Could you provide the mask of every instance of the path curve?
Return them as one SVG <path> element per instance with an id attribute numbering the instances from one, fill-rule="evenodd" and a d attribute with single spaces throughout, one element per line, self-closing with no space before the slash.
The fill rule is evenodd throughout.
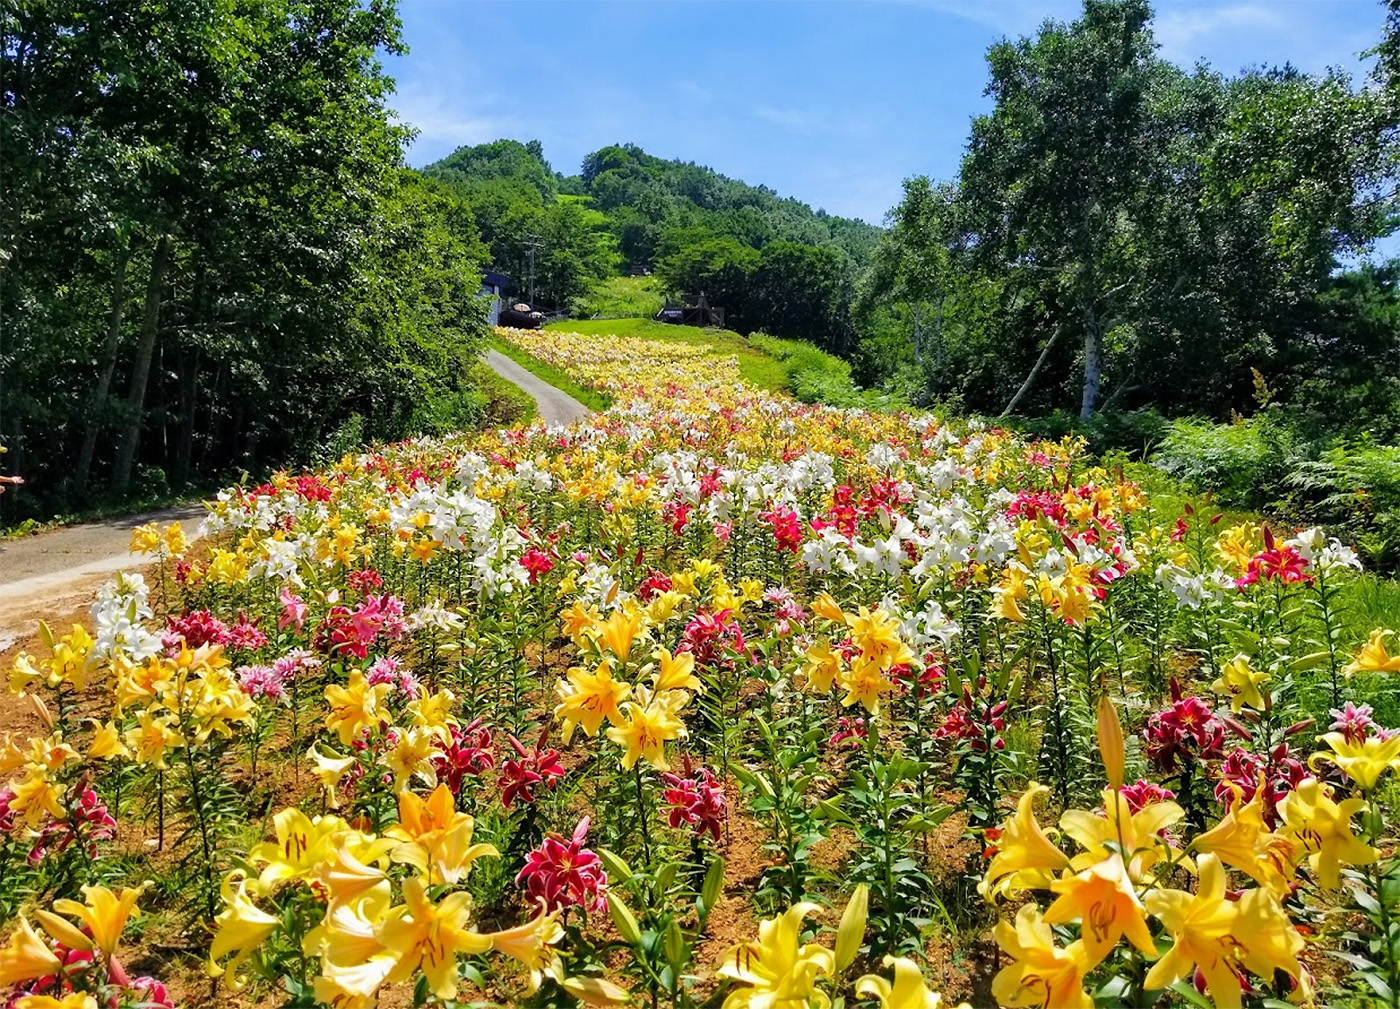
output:
<path id="1" fill-rule="evenodd" d="M 179 520 L 188 539 L 193 540 L 205 509 L 196 504 L 56 529 L 16 540 L 0 542 L 0 653 L 33 632 L 35 621 L 45 613 L 68 612 L 89 602 L 97 588 L 118 570 L 136 570 L 151 562 L 149 557 L 129 552 L 133 528 L 153 521 L 163 525 Z"/>
<path id="2" fill-rule="evenodd" d="M 188 539 L 194 540 L 204 509 L 196 504 L 56 529 L 13 541 L 0 541 L 0 654 L 31 634 L 39 617 L 72 612 L 87 605 L 100 585 L 117 571 L 139 569 L 150 563 L 150 557 L 130 553 L 131 532 L 138 524 L 180 522 Z M 546 383 L 500 352 L 488 350 L 485 361 L 494 371 L 535 398 L 540 418 L 550 424 L 570 424 L 591 413 L 582 403 Z"/>
<path id="3" fill-rule="evenodd" d="M 518 386 L 533 397 L 537 405 L 539 418 L 550 425 L 566 425 L 585 418 L 590 412 L 583 404 L 542 380 L 508 357 L 492 348 L 486 352 L 485 361 L 496 373 Z"/>

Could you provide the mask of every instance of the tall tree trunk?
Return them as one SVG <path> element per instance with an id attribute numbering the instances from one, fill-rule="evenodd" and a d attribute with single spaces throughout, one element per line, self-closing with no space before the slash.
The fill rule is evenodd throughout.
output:
<path id="1" fill-rule="evenodd" d="M 180 421 L 176 458 L 173 469 L 173 485 L 178 488 L 186 486 L 190 477 L 198 404 L 198 377 L 202 356 L 202 348 L 199 343 L 199 328 L 205 321 L 205 309 L 208 292 L 208 243 L 202 240 L 198 249 L 197 266 L 192 293 L 189 322 L 195 337 L 192 351 L 180 354 L 180 371 L 178 384 Z"/>
<path id="2" fill-rule="evenodd" d="M 198 373 L 202 355 L 200 347 L 196 346 L 191 355 L 182 355 L 180 382 L 180 410 L 181 420 L 177 453 L 173 476 L 173 485 L 179 490 L 188 484 L 191 468 L 198 399 Z"/>
<path id="3" fill-rule="evenodd" d="M 1008 417 L 1019 402 L 1032 385 L 1041 370 L 1060 334 L 1064 330 L 1058 326 L 1046 344 L 1031 370 L 1016 393 L 999 416 L 1003 418 Z"/>
<path id="4" fill-rule="evenodd" d="M 125 290 L 127 269 L 131 253 L 129 241 L 118 250 L 113 279 L 105 343 L 101 370 L 89 405 L 87 422 L 74 477 L 74 489 L 79 496 L 85 491 L 101 427 L 101 419 L 107 408 L 107 401 L 119 351 L 126 299 Z"/>
<path id="5" fill-rule="evenodd" d="M 935 353 L 935 372 L 941 375 L 945 361 L 945 348 L 943 336 L 943 327 L 944 305 L 947 296 L 940 293 L 936 306 L 936 313 L 933 337 Z"/>
<path id="6" fill-rule="evenodd" d="M 1080 415 L 1080 420 L 1086 420 L 1092 417 L 1097 406 L 1100 394 L 1103 348 L 1103 334 L 1093 309 L 1088 309 L 1085 314 L 1086 328 L 1084 350 L 1084 379 Z"/>
<path id="7" fill-rule="evenodd" d="M 145 300 L 140 339 L 132 372 L 127 406 L 130 414 L 127 427 L 121 441 L 112 476 L 112 488 L 118 492 L 125 492 L 129 486 L 144 420 L 145 397 L 154 349 L 158 333 L 161 302 L 170 253 L 169 236 L 161 235 L 153 252 Z"/>

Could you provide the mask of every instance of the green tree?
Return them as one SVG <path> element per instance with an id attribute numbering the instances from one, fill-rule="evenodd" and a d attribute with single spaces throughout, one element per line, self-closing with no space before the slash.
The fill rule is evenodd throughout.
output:
<path id="1" fill-rule="evenodd" d="M 995 102 L 994 111 L 973 121 L 969 150 L 962 167 L 961 185 L 969 214 L 970 244 L 985 261 L 1008 271 L 1032 271 L 1066 292 L 1066 302 L 1083 337 L 1081 417 L 1091 416 L 1100 400 L 1105 338 L 1120 313 L 1132 268 L 1123 219 L 1145 173 L 1144 125 L 1152 43 L 1148 25 L 1152 12 L 1146 0 L 1086 0 L 1082 19 L 1068 25 L 1047 21 L 1036 38 L 999 42 L 987 53 L 990 76 L 987 93 Z"/>
<path id="2" fill-rule="evenodd" d="M 31 477 L 24 499 L 32 510 L 72 506 L 92 473 L 105 469 L 118 492 L 132 486 L 139 467 L 184 479 L 304 457 L 318 439 L 356 412 L 402 418 L 432 385 L 428 371 L 405 364 L 433 360 L 445 338 L 469 353 L 485 333 L 474 294 L 482 252 L 466 209 L 422 188 L 400 165 L 404 129 L 392 124 L 385 103 L 391 89 L 377 54 L 399 48 L 393 3 L 344 0 L 196 0 L 185 5 L 110 0 L 57 0 L 5 7 L 0 162 L 8 186 L 0 243 L 7 262 L 1 273 L 0 434 Z M 408 433 L 398 421 L 387 420 L 385 434 Z"/>
<path id="3" fill-rule="evenodd" d="M 760 253 L 728 237 L 708 237 L 675 249 L 661 259 L 657 267 L 657 274 L 671 293 L 678 295 L 705 294 L 711 305 L 725 309 L 726 324 L 732 328 L 747 327 L 750 320 L 749 301 L 754 274 L 759 265 Z"/>
<path id="4" fill-rule="evenodd" d="M 851 351 L 852 332 L 848 310 L 851 276 L 847 260 L 835 249 L 778 240 L 764 247 L 752 278 L 752 288 L 746 300 L 746 321 L 750 328 L 761 329 L 775 336 L 806 339 L 835 354 L 848 355 Z"/>

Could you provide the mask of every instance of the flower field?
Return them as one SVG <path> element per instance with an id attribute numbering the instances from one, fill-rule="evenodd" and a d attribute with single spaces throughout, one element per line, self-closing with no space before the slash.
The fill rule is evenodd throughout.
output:
<path id="1" fill-rule="evenodd" d="M 9 669 L 10 702 L 31 724 L 3 739 L 0 802 L 0 984 L 15 1009 L 169 1006 L 584 1005 L 787 1007 L 1087 1006 L 1400 1005 L 1400 867 L 1391 842 L 1400 741 L 1390 630 L 1358 622 L 1356 554 L 1318 531 L 1270 528 L 1092 465 L 1078 444 L 1035 442 L 977 424 L 804 405 L 746 384 L 733 361 L 696 344 L 503 330 L 505 340 L 612 397 L 613 407 L 576 425 L 409 441 L 219 494 L 193 547 L 175 527 L 136 530 L 151 567 L 113 579 L 81 625 L 45 628 Z"/>

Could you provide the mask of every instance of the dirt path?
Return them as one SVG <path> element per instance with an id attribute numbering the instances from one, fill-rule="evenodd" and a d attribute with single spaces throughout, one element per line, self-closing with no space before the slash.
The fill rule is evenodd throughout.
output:
<path id="1" fill-rule="evenodd" d="M 537 403 L 539 418 L 549 424 L 570 424 L 586 416 L 591 412 L 583 404 L 540 379 L 509 358 L 495 350 L 488 350 L 485 357 L 486 362 L 493 370 L 531 395 Z"/>
<path id="2" fill-rule="evenodd" d="M 194 539 L 203 508 L 192 505 L 52 530 L 14 541 L 0 542 L 0 652 L 6 651 L 18 641 L 32 634 L 37 620 L 65 615 L 86 605 L 97 588 L 117 570 L 142 568 L 150 559 L 130 553 L 131 532 L 135 527 L 152 521 L 164 524 L 179 520 L 188 538 Z"/>

